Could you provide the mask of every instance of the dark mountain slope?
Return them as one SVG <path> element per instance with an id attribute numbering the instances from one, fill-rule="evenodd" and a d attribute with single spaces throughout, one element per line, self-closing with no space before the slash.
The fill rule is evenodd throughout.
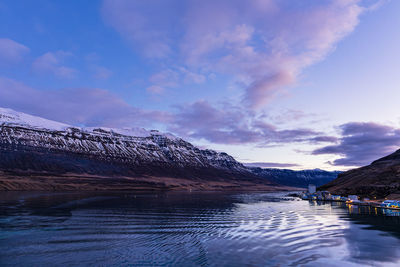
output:
<path id="1" fill-rule="evenodd" d="M 331 172 L 318 169 L 310 170 L 305 170 L 297 171 L 286 169 L 260 168 L 248 167 L 253 173 L 270 181 L 283 185 L 305 188 L 310 184 L 313 184 L 317 186 L 320 186 L 332 181 L 332 180 L 336 179 L 341 172 L 337 171 L 333 171 Z"/>
<path id="2" fill-rule="evenodd" d="M 252 173 L 244 166 L 225 153 L 221 153 L 210 150 L 202 150 L 183 140 L 168 134 L 138 129 L 78 128 L 7 109 L 0 109 L 0 190 L 54 190 L 77 189 L 92 190 L 115 189 L 197 189 L 207 190 L 225 188 L 234 188 L 238 189 L 255 188 L 274 189 L 277 185 Z"/>
<path id="3" fill-rule="evenodd" d="M 397 198 L 400 197 L 400 149 L 392 154 L 375 161 L 370 164 L 370 165 L 356 169 L 350 170 L 339 175 L 338 178 L 319 188 L 322 190 L 328 190 L 336 193 L 345 195 L 350 194 L 356 194 L 361 196 L 370 197 L 384 198 L 389 196 L 393 198 Z"/>

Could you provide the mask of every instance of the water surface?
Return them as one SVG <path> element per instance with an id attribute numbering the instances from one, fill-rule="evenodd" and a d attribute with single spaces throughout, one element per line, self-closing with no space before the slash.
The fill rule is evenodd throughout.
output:
<path id="1" fill-rule="evenodd" d="M 287 197 L 282 193 L 121 193 L 28 193 L 2 192 L 0 198 L 0 266 L 7 266 L 283 266 L 389 266 L 400 266 L 400 218 L 397 212 L 383 212 L 367 207 L 350 207 L 343 204 L 309 202 Z"/>

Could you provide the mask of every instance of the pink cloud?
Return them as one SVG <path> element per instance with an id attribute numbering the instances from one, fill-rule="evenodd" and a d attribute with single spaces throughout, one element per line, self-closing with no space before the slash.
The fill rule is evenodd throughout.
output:
<path id="1" fill-rule="evenodd" d="M 10 39 L 2 38 L 0 38 L 0 62 L 13 63 L 21 62 L 25 55 L 29 53 L 30 49 L 27 47 Z"/>
<path id="2" fill-rule="evenodd" d="M 350 34 L 358 24 L 360 15 L 367 10 L 362 0 L 345 0 L 309 1 L 303 4 L 294 4 L 290 1 L 266 0 L 262 1 L 220 0 L 216 1 L 206 0 L 200 1 L 190 0 L 183 2 L 177 0 L 168 2 L 155 0 L 141 1 L 120 0 L 116 1 L 107 0 L 103 1 L 103 15 L 106 21 L 133 44 L 136 51 L 142 52 L 145 56 L 163 58 L 161 65 L 171 61 L 188 70 L 205 69 L 210 73 L 229 75 L 234 79 L 240 76 L 243 81 L 244 102 L 251 108 L 262 108 L 278 91 L 296 84 L 298 76 L 305 68 L 324 59 L 346 35 Z"/>

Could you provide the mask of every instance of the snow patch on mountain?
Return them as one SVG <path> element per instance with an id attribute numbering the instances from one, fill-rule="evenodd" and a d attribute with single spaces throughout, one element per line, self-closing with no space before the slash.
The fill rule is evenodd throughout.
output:
<path id="1" fill-rule="evenodd" d="M 71 132 L 76 129 L 84 133 L 93 133 L 97 134 L 101 132 L 106 133 L 128 136 L 135 137 L 148 137 L 160 135 L 168 138 L 172 140 L 180 139 L 170 133 L 162 133 L 156 130 L 148 130 L 139 127 L 125 128 L 92 127 L 78 127 L 54 121 L 31 115 L 22 112 L 18 112 L 8 108 L 0 108 L 0 125 L 17 126 L 36 129 L 40 130 L 61 131 Z"/>
<path id="2" fill-rule="evenodd" d="M 0 149 L 7 150 L 13 150 L 17 147 L 21 150 L 46 150 L 48 154 L 52 151 L 72 154 L 109 162 L 123 163 L 132 167 L 141 168 L 145 166 L 159 166 L 163 168 L 177 169 L 188 168 L 216 169 L 244 174 L 251 174 L 244 166 L 228 154 L 207 149 L 203 150 L 196 147 L 182 139 L 170 134 L 153 130 L 149 131 L 142 128 L 125 128 L 119 129 L 103 127 L 96 127 L 80 128 L 60 123 L 7 109 L 0 108 Z"/>
<path id="3" fill-rule="evenodd" d="M 11 109 L 5 108 L 0 108 L 0 125 L 17 126 L 24 126 L 32 128 L 41 129 L 47 129 L 59 131 L 64 131 L 68 128 L 72 127 L 70 125 L 49 120 L 40 117 L 34 116 L 24 113 L 15 111 Z"/>

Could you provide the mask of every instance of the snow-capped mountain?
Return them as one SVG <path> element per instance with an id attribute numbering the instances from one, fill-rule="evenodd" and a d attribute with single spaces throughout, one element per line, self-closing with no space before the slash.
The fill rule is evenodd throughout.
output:
<path id="1" fill-rule="evenodd" d="M 95 128 L 80 128 L 15 111 L 10 109 L 0 108 L 0 172 L 9 173 L 21 175 L 43 173 L 47 175 L 62 175 L 77 174 L 128 177 L 145 177 L 149 176 L 182 178 L 194 180 L 231 181 L 239 180 L 243 181 L 254 180 L 258 183 L 261 181 L 244 166 L 226 153 L 221 153 L 211 150 L 202 150 L 183 140 L 170 134 L 165 134 L 154 130 L 150 131 L 138 128 L 129 129 Z M 271 184 L 264 180 L 263 184 Z"/>
<path id="2" fill-rule="evenodd" d="M 125 162 L 130 162 L 133 164 L 139 164 L 144 162 L 158 164 L 175 164 L 181 166 L 194 166 L 201 167 L 212 166 L 224 169 L 232 169 L 240 171 L 246 170 L 243 166 L 225 153 L 220 153 L 210 150 L 201 150 L 182 139 L 174 137 L 172 134 L 164 134 L 154 130 L 148 131 L 144 129 L 137 128 L 125 129 L 117 129 L 100 127 L 98 128 L 80 128 L 52 121 L 7 109 L 0 109 L 0 123 L 2 127 L 0 134 L 0 143 L 4 146 L 10 145 L 15 146 L 35 147 L 45 148 L 51 150 L 59 150 L 108 158 L 114 157 Z"/>

